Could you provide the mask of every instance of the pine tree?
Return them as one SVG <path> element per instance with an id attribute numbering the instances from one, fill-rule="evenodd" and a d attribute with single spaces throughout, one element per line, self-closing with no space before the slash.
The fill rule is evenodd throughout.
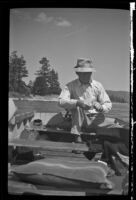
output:
<path id="1" fill-rule="evenodd" d="M 26 62 L 22 54 L 20 58 L 17 54 L 17 51 L 13 51 L 11 54 L 11 56 L 9 58 L 9 90 L 11 90 L 17 92 L 24 93 L 26 89 L 26 85 L 24 81 L 22 80 L 24 77 L 28 77 L 28 70 L 26 68 Z"/>
<path id="2" fill-rule="evenodd" d="M 44 57 L 38 62 L 42 65 L 40 69 L 41 70 L 39 70 L 34 74 L 37 75 L 36 79 L 35 79 L 32 92 L 34 93 L 32 94 L 44 95 L 48 94 L 50 84 L 49 86 L 49 74 L 51 70 L 50 68 L 49 59 L 48 61 L 46 57 Z"/>
<path id="3" fill-rule="evenodd" d="M 47 88 L 45 86 L 45 78 L 42 76 L 38 76 L 40 77 L 37 77 L 34 83 L 33 90 L 32 88 L 32 93 L 35 95 L 39 95 L 44 96 L 46 94 L 47 90 Z"/>
<path id="4" fill-rule="evenodd" d="M 50 80 L 49 78 L 50 86 L 50 93 L 53 94 L 60 94 L 61 89 L 60 86 L 58 79 L 58 73 L 54 71 L 56 70 L 52 69 L 50 73 L 50 78 L 49 76 Z"/>
<path id="5" fill-rule="evenodd" d="M 33 89 L 33 85 L 34 85 L 33 81 L 30 80 L 27 86 L 29 91 L 29 94 L 31 94 Z"/>
<path id="6" fill-rule="evenodd" d="M 34 87 L 33 86 L 33 82 L 34 81 L 30 80 L 27 86 L 30 88 Z"/>
<path id="7" fill-rule="evenodd" d="M 39 70 L 35 73 L 37 76 L 34 82 L 32 93 L 34 94 L 43 95 L 41 96 L 48 94 L 59 94 L 61 90 L 60 87 L 60 85 L 58 79 L 58 73 L 53 69 L 51 69 L 51 67 L 49 63 L 49 60 L 45 57 L 44 57 L 38 62 L 42 65 L 40 69 L 41 70 Z"/>

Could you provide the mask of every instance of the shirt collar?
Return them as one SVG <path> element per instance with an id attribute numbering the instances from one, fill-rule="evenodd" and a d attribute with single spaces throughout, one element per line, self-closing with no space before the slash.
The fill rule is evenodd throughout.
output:
<path id="1" fill-rule="evenodd" d="M 79 79 L 77 79 L 79 87 L 80 86 L 85 85 L 87 84 L 82 84 Z M 93 82 L 93 78 L 88 84 L 92 87 Z"/>

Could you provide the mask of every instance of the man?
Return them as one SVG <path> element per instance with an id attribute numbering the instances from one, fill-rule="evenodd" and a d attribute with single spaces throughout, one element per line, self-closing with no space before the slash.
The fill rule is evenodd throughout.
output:
<path id="1" fill-rule="evenodd" d="M 78 77 L 79 78 L 68 83 L 62 91 L 59 97 L 59 106 L 63 107 L 63 108 L 71 111 L 72 115 L 72 126 L 71 133 L 72 133 L 76 134 L 77 142 L 81 142 L 81 138 L 80 136 L 83 130 L 84 131 L 88 132 L 95 131 L 99 134 L 101 132 L 105 131 L 107 127 L 113 127 L 114 121 L 113 119 L 109 119 L 109 121 L 105 121 L 104 113 L 106 113 L 111 110 L 112 106 L 112 104 L 109 98 L 109 97 L 103 87 L 102 84 L 92 79 L 92 72 L 95 72 L 95 70 L 90 59 L 79 59 L 77 60 L 77 64 L 75 67 L 75 71 Z"/>

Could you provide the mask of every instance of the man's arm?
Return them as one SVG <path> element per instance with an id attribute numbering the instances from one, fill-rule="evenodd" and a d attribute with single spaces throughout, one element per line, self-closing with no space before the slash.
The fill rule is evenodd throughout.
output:
<path id="1" fill-rule="evenodd" d="M 64 107 L 62 108 L 70 110 L 72 109 L 76 109 L 74 108 L 79 107 L 85 110 L 86 110 L 90 109 L 90 105 L 89 107 L 88 105 L 84 103 L 85 102 L 81 100 L 71 99 L 71 92 L 69 88 L 71 87 L 66 86 L 65 87 L 62 91 L 59 97 L 59 106 Z"/>
<path id="2" fill-rule="evenodd" d="M 100 84 L 99 92 L 100 90 L 99 94 L 98 99 L 101 105 L 102 105 L 103 111 L 104 112 L 106 113 L 110 111 L 112 107 L 112 104 L 110 99 L 103 86 Z"/>
<path id="3" fill-rule="evenodd" d="M 105 90 L 103 86 L 99 83 L 97 86 L 99 92 L 98 95 L 97 100 L 98 98 L 97 102 L 94 102 L 93 105 L 98 112 L 102 112 L 106 113 L 110 111 L 112 107 L 112 104 L 108 95 Z"/>
<path id="4" fill-rule="evenodd" d="M 58 101 L 59 99 L 59 106 L 64 107 L 62 108 L 70 110 L 76 108 L 77 102 L 77 100 L 75 99 L 71 99 L 71 92 L 68 86 L 66 85 L 62 91 L 60 95 Z"/>

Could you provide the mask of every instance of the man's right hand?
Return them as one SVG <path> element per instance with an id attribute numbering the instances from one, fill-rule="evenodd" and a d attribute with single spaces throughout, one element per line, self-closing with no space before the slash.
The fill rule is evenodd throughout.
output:
<path id="1" fill-rule="evenodd" d="M 79 100 L 78 100 L 76 105 L 85 110 L 89 110 L 90 108 L 91 107 L 83 102 L 85 101 Z"/>

